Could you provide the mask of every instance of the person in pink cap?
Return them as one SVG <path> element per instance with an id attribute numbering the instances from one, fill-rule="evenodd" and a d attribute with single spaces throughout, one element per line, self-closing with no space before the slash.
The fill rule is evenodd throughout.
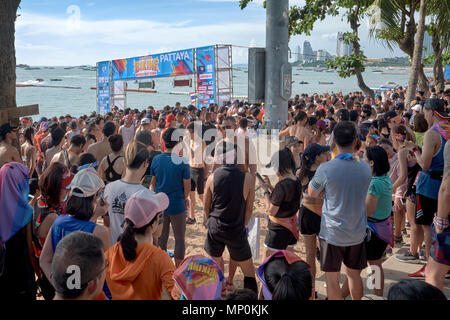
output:
<path id="1" fill-rule="evenodd" d="M 119 242 L 110 248 L 105 254 L 110 266 L 107 271 L 106 278 L 113 300 L 161 300 L 163 288 L 174 298 L 176 294 L 172 292 L 174 285 L 173 274 L 175 270 L 175 266 L 168 254 L 153 244 L 152 236 L 158 226 L 158 221 L 163 217 L 163 211 L 169 207 L 169 199 L 165 193 L 154 193 L 147 189 L 142 189 L 132 195 L 126 202 L 124 216 L 124 232 Z"/>

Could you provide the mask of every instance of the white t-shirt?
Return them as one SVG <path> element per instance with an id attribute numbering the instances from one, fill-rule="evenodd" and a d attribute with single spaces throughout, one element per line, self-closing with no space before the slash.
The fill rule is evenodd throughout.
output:
<path id="1" fill-rule="evenodd" d="M 105 200 L 109 203 L 109 207 L 108 212 L 110 220 L 110 227 L 111 245 L 116 244 L 119 237 L 123 232 L 124 212 L 125 205 L 130 196 L 140 190 L 146 188 L 140 184 L 131 183 L 123 182 L 122 180 L 118 180 L 108 184 L 105 188 L 104 193 Z"/>
<path id="2" fill-rule="evenodd" d="M 123 150 L 126 150 L 126 148 L 128 144 L 134 137 L 135 133 L 135 129 L 134 125 L 133 125 L 128 128 L 127 127 L 123 125 L 121 128 L 122 128 L 122 131 L 121 131 L 123 139 Z"/>

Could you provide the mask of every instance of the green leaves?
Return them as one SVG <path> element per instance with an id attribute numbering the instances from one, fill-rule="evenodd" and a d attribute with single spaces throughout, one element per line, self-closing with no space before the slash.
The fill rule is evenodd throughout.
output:
<path id="1" fill-rule="evenodd" d="M 325 62 L 328 68 L 336 70 L 339 76 L 343 78 L 347 78 L 351 76 L 355 75 L 358 70 L 364 73 L 365 69 L 364 64 L 367 58 L 362 52 L 359 55 L 355 54 L 348 55 L 341 57 L 337 57 L 332 60 Z"/>

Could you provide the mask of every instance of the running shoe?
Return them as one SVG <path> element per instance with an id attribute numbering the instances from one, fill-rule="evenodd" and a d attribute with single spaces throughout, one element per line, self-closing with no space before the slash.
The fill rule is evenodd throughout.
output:
<path id="1" fill-rule="evenodd" d="M 425 271 L 426 265 L 424 265 L 416 272 L 409 274 L 408 275 L 409 278 L 414 279 L 425 279 Z"/>
<path id="2" fill-rule="evenodd" d="M 425 254 L 424 250 L 422 249 L 421 249 L 418 251 L 419 259 L 425 261 L 427 260 Z"/>
<path id="3" fill-rule="evenodd" d="M 404 254 L 395 255 L 395 259 L 402 262 L 418 262 L 419 258 L 419 254 L 413 255 L 409 250 Z"/>
<path id="4" fill-rule="evenodd" d="M 196 223 L 196 219 L 194 218 L 187 218 L 186 220 L 186 224 L 195 224 Z"/>

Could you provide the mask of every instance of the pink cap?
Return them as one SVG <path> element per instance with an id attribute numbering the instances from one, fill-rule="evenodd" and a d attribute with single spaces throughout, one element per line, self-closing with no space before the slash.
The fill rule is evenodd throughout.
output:
<path id="1" fill-rule="evenodd" d="M 167 209 L 169 205 L 169 199 L 165 193 L 154 193 L 148 189 L 143 189 L 133 194 L 127 201 L 125 205 L 124 212 L 124 218 L 129 220 L 133 222 L 135 228 L 140 228 L 150 223 L 157 214 Z"/>

